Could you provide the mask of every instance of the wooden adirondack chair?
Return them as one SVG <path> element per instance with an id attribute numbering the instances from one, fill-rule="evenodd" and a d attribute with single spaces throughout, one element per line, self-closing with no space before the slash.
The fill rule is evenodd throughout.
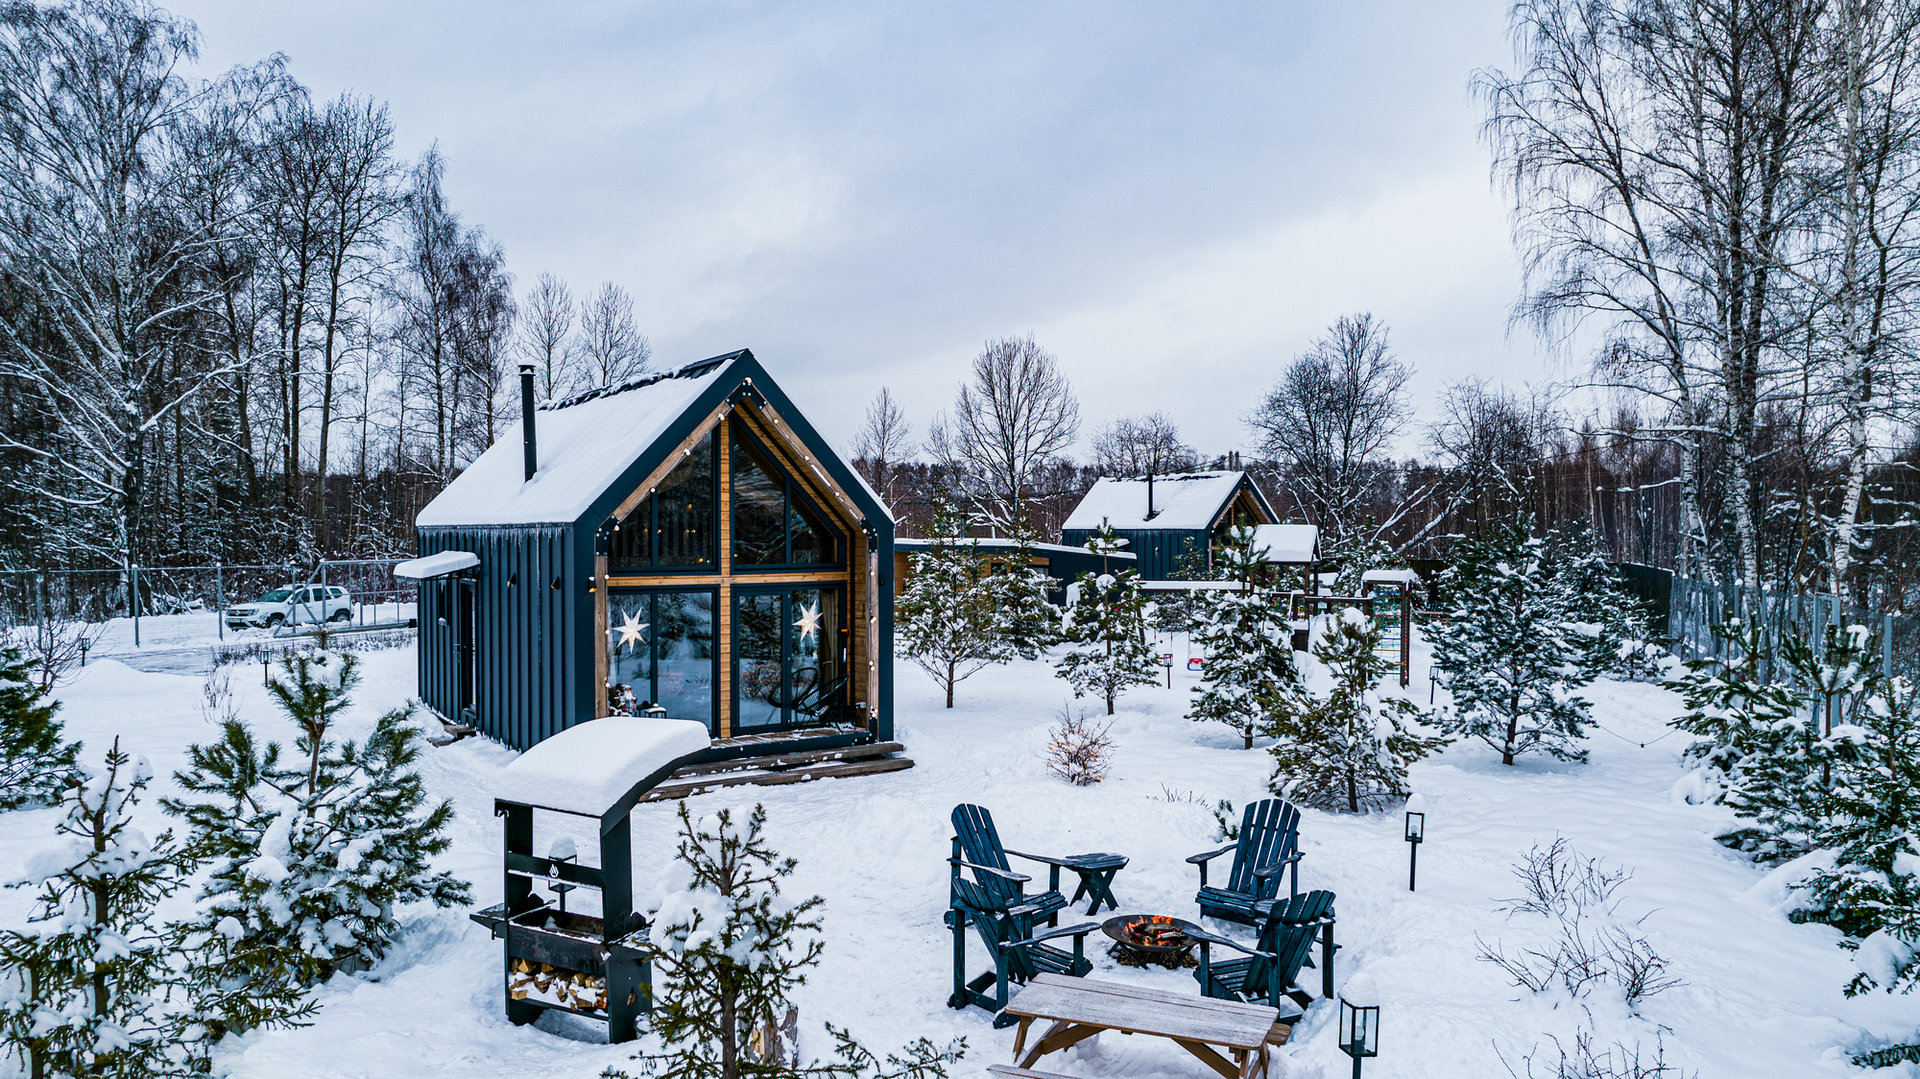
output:
<path id="1" fill-rule="evenodd" d="M 952 812 L 955 833 L 950 861 L 950 909 L 944 918 L 953 935 L 953 993 L 948 1006 L 959 1009 L 975 1004 L 993 1013 L 995 1027 L 1011 1026 L 1017 1019 L 1003 1014 L 1014 983 L 1023 984 L 1041 972 L 1081 977 L 1092 969 L 1084 954 L 1084 937 L 1099 927 L 1092 922 L 1058 928 L 1058 913 L 1068 902 L 1056 888 L 1030 896 L 1023 892 L 1031 878 L 1010 869 L 1007 854 L 1053 864 L 1053 860 L 1007 851 L 1001 845 L 990 814 L 982 807 L 962 804 Z M 969 927 L 980 937 L 995 967 L 970 979 L 967 975 L 966 938 Z M 1071 950 L 1045 942 L 1070 936 Z"/>
<path id="2" fill-rule="evenodd" d="M 1196 897 L 1203 915 L 1247 925 L 1259 924 L 1263 913 L 1256 909 L 1262 902 L 1277 898 L 1280 874 L 1290 871 L 1291 897 L 1298 897 L 1298 864 L 1303 855 L 1298 846 L 1299 810 L 1289 803 L 1275 798 L 1247 804 L 1235 843 L 1187 858 L 1188 863 L 1198 865 L 1201 885 Z M 1208 861 L 1230 851 L 1235 853 L 1227 882 L 1222 888 L 1208 885 Z"/>
<path id="3" fill-rule="evenodd" d="M 1200 943 L 1200 960 L 1195 975 L 1205 996 L 1284 1007 L 1283 998 L 1305 1009 L 1315 999 L 1296 983 L 1301 969 L 1307 965 L 1313 942 L 1324 920 L 1317 917 L 1302 921 L 1289 920 L 1289 914 L 1310 914 L 1316 910 L 1330 913 L 1333 894 L 1316 890 L 1297 902 L 1277 903 L 1267 909 L 1256 945 L 1250 948 L 1228 938 L 1201 931 L 1189 933 Z M 1214 962 L 1210 947 L 1217 945 L 1243 953 L 1248 958 Z"/>

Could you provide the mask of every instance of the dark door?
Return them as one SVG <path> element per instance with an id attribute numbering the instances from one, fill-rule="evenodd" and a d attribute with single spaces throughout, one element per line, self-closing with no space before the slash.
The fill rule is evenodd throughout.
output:
<path id="1" fill-rule="evenodd" d="M 454 651 L 454 682 L 459 721 L 470 724 L 474 723 L 476 703 L 475 697 L 476 593 L 475 582 L 470 579 L 456 579 L 452 590 Z"/>

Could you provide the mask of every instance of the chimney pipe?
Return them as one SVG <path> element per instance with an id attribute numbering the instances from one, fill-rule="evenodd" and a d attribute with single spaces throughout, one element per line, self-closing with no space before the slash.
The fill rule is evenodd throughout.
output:
<path id="1" fill-rule="evenodd" d="M 524 478 L 531 481 L 538 468 L 536 440 L 534 383 L 535 367 L 532 363 L 522 363 L 519 368 L 520 376 L 521 402 L 524 454 Z"/>

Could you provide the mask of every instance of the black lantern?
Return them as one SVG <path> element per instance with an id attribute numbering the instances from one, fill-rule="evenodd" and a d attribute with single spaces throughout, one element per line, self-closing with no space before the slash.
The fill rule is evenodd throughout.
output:
<path id="1" fill-rule="evenodd" d="M 1360 1079 L 1363 1059 L 1378 1055 L 1379 1006 L 1375 1005 L 1357 1005 L 1350 1003 L 1343 994 L 1339 999 L 1338 1047 L 1353 1059 L 1353 1079 Z"/>
<path id="2" fill-rule="evenodd" d="M 1424 812 L 1409 810 L 1405 817 L 1405 838 L 1409 846 L 1410 853 L 1409 874 L 1409 891 L 1415 891 L 1417 863 L 1417 850 L 1424 837 Z"/>

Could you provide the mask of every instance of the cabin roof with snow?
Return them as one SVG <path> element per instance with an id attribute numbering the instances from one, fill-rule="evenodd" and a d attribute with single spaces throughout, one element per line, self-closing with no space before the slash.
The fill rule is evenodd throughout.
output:
<path id="1" fill-rule="evenodd" d="M 1317 546 L 1318 530 L 1316 525 L 1292 523 L 1258 525 L 1253 528 L 1253 546 L 1256 551 L 1266 549 L 1266 562 L 1282 564 L 1309 564 L 1317 560 Z"/>
<path id="2" fill-rule="evenodd" d="M 1155 476 L 1152 480 L 1152 509 L 1148 510 L 1149 482 L 1146 478 L 1105 477 L 1097 481 L 1063 523 L 1062 530 L 1097 530 L 1104 521 L 1117 531 L 1146 529 L 1210 531 L 1222 519 L 1237 494 L 1247 491 L 1271 521 L 1277 516 L 1244 471 L 1207 471 Z"/>

